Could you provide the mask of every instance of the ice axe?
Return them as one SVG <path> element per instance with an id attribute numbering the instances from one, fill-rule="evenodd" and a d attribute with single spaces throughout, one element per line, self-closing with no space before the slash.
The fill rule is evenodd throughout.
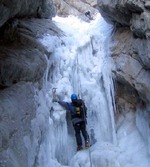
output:
<path id="1" fill-rule="evenodd" d="M 57 98 L 56 93 L 56 89 L 58 88 L 52 88 L 52 95 L 54 100 L 58 99 Z"/>

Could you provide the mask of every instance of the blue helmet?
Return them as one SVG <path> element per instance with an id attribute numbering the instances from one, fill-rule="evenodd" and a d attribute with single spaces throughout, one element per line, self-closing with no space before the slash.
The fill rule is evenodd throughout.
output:
<path id="1" fill-rule="evenodd" d="M 76 94 L 72 94 L 71 96 L 71 100 L 76 100 L 77 99 L 77 95 Z"/>

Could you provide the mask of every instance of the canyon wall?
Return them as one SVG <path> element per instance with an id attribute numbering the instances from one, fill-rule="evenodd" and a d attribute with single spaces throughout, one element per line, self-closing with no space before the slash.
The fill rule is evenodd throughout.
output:
<path id="1" fill-rule="evenodd" d="M 46 122 L 48 123 L 49 112 L 46 108 L 45 122 L 37 121 L 40 117 L 40 108 L 42 104 L 39 100 L 39 95 L 45 81 L 43 79 L 45 75 L 47 64 L 47 59 L 51 56 L 52 52 L 47 49 L 40 43 L 39 38 L 46 34 L 60 36 L 64 33 L 57 28 L 51 19 L 57 13 L 60 15 L 65 16 L 72 14 L 88 20 L 85 16 L 85 11 L 90 10 L 93 17 L 97 11 L 97 7 L 105 19 L 115 27 L 112 37 L 111 55 L 114 61 L 113 75 L 116 85 L 116 101 L 118 113 L 135 112 L 140 115 L 139 121 L 142 118 L 146 123 L 144 124 L 148 127 L 150 105 L 150 62 L 150 48 L 149 44 L 150 30 L 150 4 L 148 0 L 137 1 L 129 0 L 98 0 L 98 6 L 95 0 L 83 0 L 79 1 L 57 0 L 54 1 L 50 0 L 14 0 L 10 1 L 4 0 L 0 2 L 0 90 L 0 166 L 10 167 L 30 167 L 37 166 L 38 162 L 38 155 L 40 146 L 43 142 L 43 136 L 46 136 L 47 127 Z M 147 143 L 149 143 L 148 136 L 138 123 L 137 126 Z M 141 110 L 138 113 L 137 108 Z M 38 129 L 35 132 L 35 127 Z"/>
<path id="2" fill-rule="evenodd" d="M 51 0 L 21 0 L 23 1 L 14 0 L 10 1 L 4 0 L 0 2 L 0 167 L 32 167 L 38 164 L 40 145 L 44 142 L 43 137 L 47 132 L 47 128 L 45 124 L 37 120 L 42 118 L 39 117 L 41 103 L 39 100 L 39 92 L 42 90 L 45 80 L 43 80 L 47 66 L 47 57 L 50 57 L 51 53 L 37 40 L 47 33 L 53 35 L 60 35 L 61 31 L 52 23 L 51 19 L 55 14 L 55 8 Z M 45 122 L 48 123 L 49 111 L 47 111 L 45 117 Z"/>
<path id="3" fill-rule="evenodd" d="M 137 1 L 129 0 L 98 0 L 98 5 L 100 13 L 104 17 L 106 21 L 114 25 L 114 31 L 112 37 L 111 55 L 114 61 L 113 75 L 116 85 L 116 104 L 118 109 L 118 113 L 116 115 L 122 114 L 123 115 L 128 112 L 136 112 L 136 119 L 135 117 L 136 124 L 141 134 L 149 147 L 150 145 L 149 137 L 150 111 L 150 34 L 150 2 L 147 0 L 135 0 Z"/>
<path id="4" fill-rule="evenodd" d="M 69 15 L 74 15 L 86 21 L 90 21 L 89 20 L 85 15 L 86 12 L 89 11 L 90 11 L 90 12 L 92 19 L 98 12 L 97 8 L 96 10 L 97 4 L 97 0 L 75 0 L 77 1 L 71 0 L 55 0 L 54 2 L 57 13 L 57 15 L 62 16 L 60 17 L 65 17 Z"/>

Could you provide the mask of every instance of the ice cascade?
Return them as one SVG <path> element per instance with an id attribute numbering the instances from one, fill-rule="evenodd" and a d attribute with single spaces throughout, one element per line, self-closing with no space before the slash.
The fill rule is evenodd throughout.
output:
<path id="1" fill-rule="evenodd" d="M 121 156 L 123 153 L 119 147 L 117 147 L 117 139 L 114 118 L 115 109 L 114 100 L 114 90 L 113 81 L 111 75 L 111 64 L 112 66 L 109 50 L 109 44 L 112 31 L 112 26 L 106 23 L 102 17 L 99 14 L 95 19 L 89 23 L 82 21 L 74 16 L 70 16 L 66 18 L 55 17 L 53 21 L 64 32 L 62 36 L 51 36 L 48 34 L 41 39 L 39 39 L 52 55 L 47 59 L 48 65 L 45 77 L 45 95 L 42 95 L 45 100 L 43 103 L 47 106 L 50 113 L 48 128 L 49 128 L 47 136 L 47 143 L 40 148 L 44 148 L 39 151 L 39 167 L 92 167 L 117 167 L 125 167 L 129 161 L 129 157 L 125 156 Z M 70 96 L 72 93 L 76 93 L 84 100 L 88 110 L 87 130 L 90 136 L 91 144 L 90 152 L 86 150 L 77 153 L 74 132 L 69 116 L 63 108 L 58 104 L 51 101 L 54 95 L 51 91 L 56 89 L 56 96 L 59 100 L 70 101 Z M 46 157 L 44 162 L 42 157 Z M 90 155 L 92 160 L 90 162 Z M 131 167 L 130 162 L 129 165 Z"/>

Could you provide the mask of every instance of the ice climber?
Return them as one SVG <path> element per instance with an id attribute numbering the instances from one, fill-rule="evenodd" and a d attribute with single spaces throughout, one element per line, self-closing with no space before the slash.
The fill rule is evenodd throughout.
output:
<path id="1" fill-rule="evenodd" d="M 83 136 L 83 137 L 85 141 L 85 148 L 89 148 L 90 144 L 89 143 L 89 136 L 86 130 L 86 126 L 87 120 L 86 121 L 87 115 L 87 109 L 83 100 L 82 99 L 78 99 L 77 95 L 76 94 L 72 94 L 71 97 L 71 102 L 67 102 L 56 100 L 58 99 L 53 99 L 53 102 L 57 102 L 68 111 L 70 112 L 71 116 L 72 123 L 75 131 L 75 135 L 77 144 L 77 151 L 81 150 L 83 149 L 82 144 L 81 131 Z"/>
<path id="2" fill-rule="evenodd" d="M 93 20 L 92 15 L 91 17 L 91 13 L 92 12 L 89 11 L 85 12 L 85 16 L 89 18 L 89 20 Z"/>

